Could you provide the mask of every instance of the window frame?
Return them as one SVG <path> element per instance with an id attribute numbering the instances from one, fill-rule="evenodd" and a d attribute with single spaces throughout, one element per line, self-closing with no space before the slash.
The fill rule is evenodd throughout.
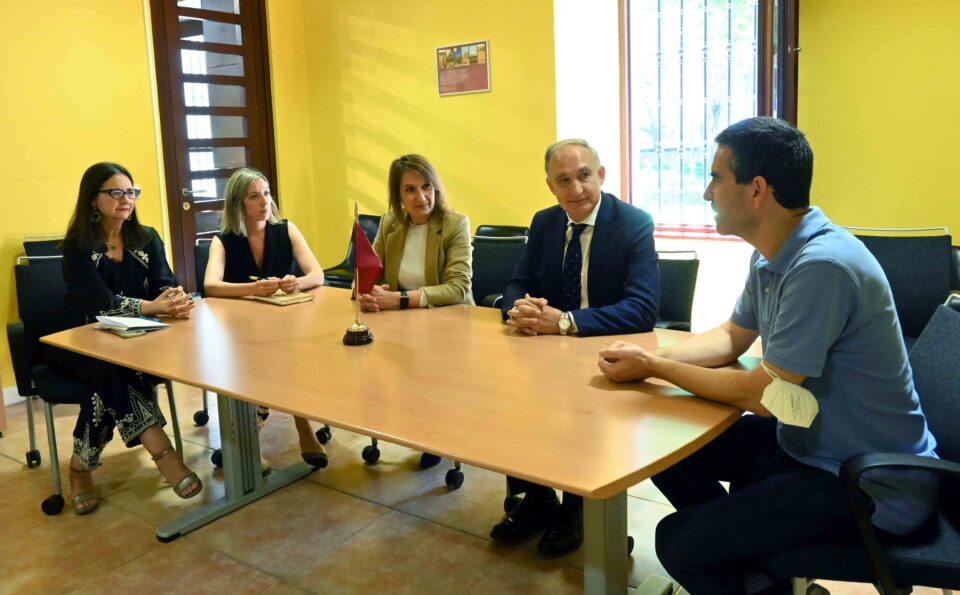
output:
<path id="1" fill-rule="evenodd" d="M 799 18 L 799 0 L 757 0 L 757 108 L 758 116 L 777 116 L 797 126 L 797 102 Z M 620 84 L 621 196 L 632 204 L 633 151 L 631 133 L 631 95 L 629 15 L 631 0 L 618 0 L 620 55 Z M 655 222 L 655 237 L 707 240 L 737 240 L 717 234 L 713 225 Z"/>

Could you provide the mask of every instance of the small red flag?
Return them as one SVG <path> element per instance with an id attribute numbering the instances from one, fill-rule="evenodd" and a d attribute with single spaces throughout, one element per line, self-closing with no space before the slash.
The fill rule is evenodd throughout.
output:
<path id="1" fill-rule="evenodd" d="M 354 224 L 354 254 L 355 284 L 358 294 L 369 294 L 376 282 L 382 269 L 382 264 L 365 233 L 358 222 Z"/>

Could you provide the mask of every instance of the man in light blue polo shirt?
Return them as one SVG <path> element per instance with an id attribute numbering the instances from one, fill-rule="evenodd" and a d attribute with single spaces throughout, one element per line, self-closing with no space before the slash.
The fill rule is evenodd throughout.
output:
<path id="1" fill-rule="evenodd" d="M 770 118 L 753 118 L 736 123 L 720 133 L 705 199 L 713 205 L 718 233 L 737 235 L 756 247 L 746 285 L 728 322 L 673 347 L 650 352 L 621 341 L 601 350 L 599 364 L 605 375 L 620 383 L 657 376 L 704 398 L 730 404 L 749 412 L 713 442 L 652 479 L 677 509 L 657 526 L 657 553 L 666 570 L 691 593 L 744 593 L 743 576 L 752 570 L 751 561 L 766 555 L 806 545 L 856 537 L 855 523 L 837 474 L 840 464 L 851 455 L 874 452 L 900 452 L 934 457 L 935 442 L 920 408 L 888 283 L 878 263 L 859 240 L 830 222 L 820 209 L 808 206 L 814 156 L 803 134 L 785 122 Z M 937 483 L 927 475 L 888 474 L 864 480 L 863 486 L 874 502 L 873 524 L 886 531 L 904 535 L 920 527 L 934 511 Z M 740 357 L 759 336 L 763 342 L 764 361 L 753 370 L 715 369 Z M 779 408 L 777 401 L 794 403 L 794 407 Z M 729 494 L 719 482 L 730 482 Z"/>

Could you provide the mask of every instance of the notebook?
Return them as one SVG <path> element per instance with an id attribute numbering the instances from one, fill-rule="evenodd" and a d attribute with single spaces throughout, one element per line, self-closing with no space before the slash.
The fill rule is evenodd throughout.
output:
<path id="1" fill-rule="evenodd" d="M 285 306 L 314 300 L 315 296 L 309 293 L 298 292 L 291 294 L 285 294 L 279 291 L 272 296 L 252 296 L 253 299 L 269 303 L 280 306 Z"/>
<path id="2" fill-rule="evenodd" d="M 98 323 L 95 326 L 96 329 L 109 331 L 124 338 L 129 338 L 142 335 L 149 331 L 169 327 L 168 323 L 161 322 L 159 319 L 148 317 L 135 318 L 131 317 L 97 316 Z"/>

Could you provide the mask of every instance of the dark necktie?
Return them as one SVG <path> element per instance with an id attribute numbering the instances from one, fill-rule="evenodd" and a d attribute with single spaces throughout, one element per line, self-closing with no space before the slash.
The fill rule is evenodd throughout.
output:
<path id="1" fill-rule="evenodd" d="M 581 297 L 581 286 L 582 254 L 580 237 L 587 224 L 572 224 L 572 235 L 567 247 L 562 270 L 561 289 L 561 302 L 559 306 L 562 311 L 572 311 L 580 309 Z"/>

